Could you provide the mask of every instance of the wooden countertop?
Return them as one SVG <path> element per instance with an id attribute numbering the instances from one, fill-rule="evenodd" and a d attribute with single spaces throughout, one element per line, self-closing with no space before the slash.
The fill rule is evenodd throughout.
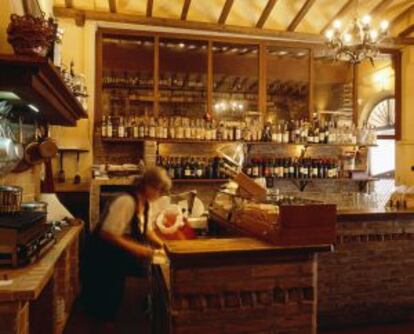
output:
<path id="1" fill-rule="evenodd" d="M 398 209 L 394 208 L 382 207 L 383 208 L 368 209 L 358 209 L 338 210 L 337 215 L 337 221 L 341 222 L 352 221 L 377 220 L 383 220 L 406 219 L 414 219 L 414 208 L 408 209 Z"/>
<path id="2" fill-rule="evenodd" d="M 37 298 L 52 276 L 55 265 L 62 253 L 80 233 L 83 228 L 83 224 L 71 226 L 57 243 L 41 258 L 33 264 L 20 268 L 0 268 L 0 277 L 6 274 L 8 275 L 8 279 L 13 280 L 12 284 L 4 286 L 0 286 L 0 301 L 28 300 L 32 300 Z"/>
<path id="3" fill-rule="evenodd" d="M 292 256 L 300 256 L 307 257 L 317 252 L 325 252 L 333 250 L 331 245 L 295 246 L 275 246 L 253 238 L 239 237 L 241 238 L 211 238 L 191 240 L 165 241 L 165 251 L 171 263 L 175 266 L 206 266 L 219 264 L 224 265 L 242 263 L 246 263 L 246 261 L 271 262 L 280 259 L 287 259 Z"/>

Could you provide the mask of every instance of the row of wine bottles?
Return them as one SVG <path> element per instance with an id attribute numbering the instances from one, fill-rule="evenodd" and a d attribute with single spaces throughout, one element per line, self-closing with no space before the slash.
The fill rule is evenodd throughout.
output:
<path id="1" fill-rule="evenodd" d="M 104 73 L 102 82 L 104 86 L 111 87 L 122 86 L 127 87 L 132 89 L 135 88 L 150 87 L 154 85 L 153 76 L 151 73 L 138 73 L 132 74 L 127 72 L 121 73 L 112 71 L 110 72 L 106 72 Z M 205 87 L 205 83 L 202 79 L 198 80 L 192 79 L 187 81 L 185 77 L 160 76 L 159 83 L 159 89 L 172 89 L 176 88 L 201 89 Z"/>
<path id="2" fill-rule="evenodd" d="M 156 163 L 159 166 L 165 168 L 172 179 L 223 179 L 227 176 L 222 172 L 223 160 L 219 157 L 212 157 L 208 158 L 204 157 L 174 157 L 170 156 L 164 157 L 158 156 Z"/>
<path id="3" fill-rule="evenodd" d="M 243 169 L 246 174 L 254 178 L 260 177 L 273 178 L 306 179 L 314 178 L 323 179 L 332 179 L 340 177 L 340 165 L 338 160 L 326 158 L 327 159 L 301 158 L 288 158 L 266 159 L 253 158 L 245 164 Z"/>
<path id="4" fill-rule="evenodd" d="M 340 126 L 334 122 L 298 120 L 292 121 L 281 121 L 274 124 L 266 123 L 263 127 L 259 121 L 243 122 L 212 121 L 201 118 L 194 119 L 186 117 L 163 117 L 159 118 L 130 116 L 126 117 L 103 116 L 101 127 L 101 136 L 105 138 L 140 138 L 169 139 L 213 140 L 240 141 L 261 141 L 287 144 L 291 143 L 298 144 L 351 144 L 372 145 L 376 144 L 377 138 L 375 130 L 366 126 L 359 128 L 352 124 L 348 126 Z"/>
<path id="5" fill-rule="evenodd" d="M 334 179 L 340 177 L 341 173 L 339 161 L 334 159 L 294 158 L 261 159 L 257 158 L 253 158 L 244 165 L 243 170 L 248 176 L 255 178 L 263 177 L 268 178 L 303 179 Z M 220 157 L 186 157 L 158 156 L 156 162 L 158 166 L 165 168 L 172 179 L 217 179 L 226 178 L 226 175 L 221 171 L 224 163 Z"/>

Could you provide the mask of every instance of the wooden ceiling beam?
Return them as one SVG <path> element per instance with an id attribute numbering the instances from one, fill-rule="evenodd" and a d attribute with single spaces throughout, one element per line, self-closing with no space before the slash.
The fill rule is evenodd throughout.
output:
<path id="1" fill-rule="evenodd" d="M 116 13 L 117 11 L 116 0 L 108 0 L 109 4 L 109 9 L 111 13 Z"/>
<path id="2" fill-rule="evenodd" d="M 379 2 L 378 5 L 373 8 L 370 14 L 373 18 L 374 17 L 381 14 L 387 7 L 391 5 L 391 3 L 395 0 L 383 0 Z"/>
<path id="3" fill-rule="evenodd" d="M 391 20 L 390 24 L 391 28 L 394 26 L 398 25 L 400 23 L 409 16 L 409 15 L 414 14 L 414 4 L 407 8 L 399 14 L 393 19 Z"/>
<path id="4" fill-rule="evenodd" d="M 398 38 L 394 38 L 393 41 L 396 45 L 414 45 L 414 37 L 396 37 Z"/>
<path id="5" fill-rule="evenodd" d="M 344 16 L 353 8 L 355 0 L 348 0 L 338 12 L 333 16 L 331 20 L 330 19 L 321 31 L 321 34 L 325 32 L 328 28 L 329 29 L 335 20 L 340 18 Z"/>
<path id="6" fill-rule="evenodd" d="M 73 0 L 65 0 L 65 7 L 68 8 L 73 8 Z"/>
<path id="7" fill-rule="evenodd" d="M 148 17 L 152 17 L 153 9 L 153 0 L 147 0 L 146 16 Z"/>
<path id="8" fill-rule="evenodd" d="M 412 24 L 406 28 L 401 32 L 399 33 L 399 37 L 407 37 L 413 33 L 414 33 L 414 24 Z"/>
<path id="9" fill-rule="evenodd" d="M 294 31 L 309 11 L 316 1 L 317 0 L 306 0 L 306 1 L 303 5 L 300 10 L 297 14 L 293 19 L 287 29 L 289 31 Z"/>
<path id="10" fill-rule="evenodd" d="M 270 29 L 229 25 L 218 25 L 217 23 L 197 22 L 188 20 L 184 21 L 175 19 L 148 17 L 141 15 L 135 15 L 119 13 L 112 13 L 99 11 L 72 9 L 59 6 L 53 8 L 54 15 L 57 17 L 75 18 L 81 16 L 88 20 L 130 24 L 135 24 L 186 29 L 195 30 L 202 30 L 223 33 L 241 34 L 254 38 L 269 37 L 275 40 L 282 40 L 288 43 L 299 43 L 303 45 L 321 45 L 325 42 L 323 36 L 316 34 L 281 31 Z"/>
<path id="11" fill-rule="evenodd" d="M 183 6 L 180 19 L 184 21 L 187 19 L 188 14 L 191 2 L 191 0 L 185 0 Z"/>
<path id="12" fill-rule="evenodd" d="M 220 24 L 225 24 L 226 21 L 229 15 L 229 14 L 234 2 L 234 0 L 226 0 L 226 1 L 221 12 L 218 22 Z"/>
<path id="13" fill-rule="evenodd" d="M 263 27 L 271 13 L 278 0 L 268 0 L 268 1 L 256 25 L 257 28 L 263 28 Z"/>

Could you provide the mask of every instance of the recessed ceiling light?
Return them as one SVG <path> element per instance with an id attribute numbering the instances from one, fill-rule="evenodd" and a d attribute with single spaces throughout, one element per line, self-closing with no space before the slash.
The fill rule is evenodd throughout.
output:
<path id="1" fill-rule="evenodd" d="M 32 104 L 28 104 L 28 107 L 37 113 L 39 112 L 39 109 L 35 106 Z"/>

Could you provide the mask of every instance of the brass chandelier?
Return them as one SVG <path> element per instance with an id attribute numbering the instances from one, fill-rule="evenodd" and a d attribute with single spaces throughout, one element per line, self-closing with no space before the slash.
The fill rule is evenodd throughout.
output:
<path id="1" fill-rule="evenodd" d="M 359 17 L 357 9 L 358 1 L 356 1 L 355 11 L 355 15 L 351 23 L 347 25 L 343 29 L 341 20 L 335 20 L 332 25 L 331 29 L 327 30 L 325 34 L 327 44 L 331 49 L 334 55 L 334 59 L 337 60 L 348 61 L 354 64 L 358 64 L 367 59 L 374 63 L 374 58 L 379 54 L 379 44 L 387 37 L 389 30 L 389 25 L 388 21 L 384 20 L 380 22 L 379 26 L 374 26 L 370 15 Z"/>

